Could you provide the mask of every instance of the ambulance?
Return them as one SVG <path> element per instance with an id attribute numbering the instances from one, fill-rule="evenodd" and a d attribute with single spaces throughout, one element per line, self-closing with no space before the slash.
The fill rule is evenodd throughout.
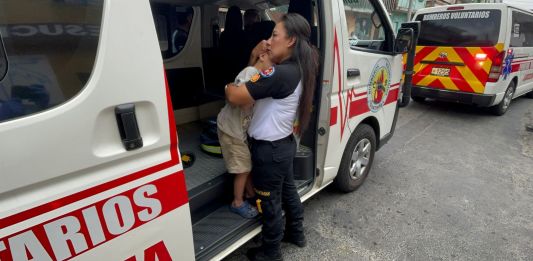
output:
<path id="1" fill-rule="evenodd" d="M 504 4 L 463 4 L 421 9 L 415 15 L 414 20 L 421 22 L 421 29 L 416 53 L 412 92 L 411 96 L 414 101 L 421 102 L 427 98 L 469 104 L 484 107 L 490 107 L 494 114 L 499 115 L 505 114 L 512 100 L 523 95 L 533 99 L 533 12 Z"/>
<path id="2" fill-rule="evenodd" d="M 302 200 L 306 200 L 333 182 L 341 191 L 350 192 L 360 186 L 370 172 L 376 151 L 392 137 L 397 119 L 403 54 L 414 40 L 413 30 L 394 32 L 384 4 L 378 0 L 239 0 L 152 0 L 1 0 L 0 9 L 0 260 L 220 260 L 261 232 L 260 219 L 245 219 L 229 211 L 228 205 L 232 197 L 232 176 L 228 174 L 222 158 L 201 151 L 207 126 L 224 104 L 224 86 L 233 75 L 224 75 L 229 67 L 238 68 L 241 58 L 246 58 L 254 36 L 271 33 L 273 23 L 287 12 L 299 13 L 308 20 L 312 28 L 312 42 L 320 50 L 321 66 L 314 103 L 311 127 L 300 139 L 294 166 L 296 183 Z M 261 18 L 243 38 L 223 38 L 224 31 L 243 30 L 242 22 L 228 21 L 224 15 L 232 4 L 243 10 L 256 9 Z M 224 55 L 243 42 L 250 44 L 225 61 Z"/>

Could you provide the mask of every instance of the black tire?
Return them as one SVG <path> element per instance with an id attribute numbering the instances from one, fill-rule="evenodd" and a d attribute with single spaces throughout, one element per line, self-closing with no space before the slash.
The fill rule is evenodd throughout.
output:
<path id="1" fill-rule="evenodd" d="M 410 101 L 410 99 L 406 99 L 403 97 L 402 96 L 401 100 L 398 101 L 398 106 L 401 108 L 407 107 L 409 105 Z"/>
<path id="2" fill-rule="evenodd" d="M 416 102 L 421 103 L 425 102 L 426 98 L 425 97 L 417 96 L 412 96 L 411 98 Z"/>
<path id="3" fill-rule="evenodd" d="M 504 97 L 500 103 L 496 105 L 491 108 L 493 114 L 497 116 L 501 116 L 505 114 L 510 106 L 515 89 L 516 85 L 514 81 L 511 81 L 511 82 L 506 90 Z"/>
<path id="4" fill-rule="evenodd" d="M 362 185 L 369 173 L 373 162 L 376 146 L 377 145 L 375 132 L 374 132 L 373 128 L 366 124 L 360 124 L 351 136 L 347 144 L 342 157 L 338 173 L 334 181 L 337 188 L 342 192 L 352 192 Z M 359 157 L 355 160 L 351 160 L 356 148 L 363 153 L 361 158 Z M 371 145 L 368 151 L 362 150 L 367 144 Z M 361 165 L 366 161 L 367 165 L 363 166 Z M 357 167 L 358 163 L 361 163 L 359 168 Z"/>

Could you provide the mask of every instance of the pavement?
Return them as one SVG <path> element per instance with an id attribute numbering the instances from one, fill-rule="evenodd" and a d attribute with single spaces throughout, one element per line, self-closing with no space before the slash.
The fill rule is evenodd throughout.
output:
<path id="1" fill-rule="evenodd" d="M 462 105 L 430 101 L 421 104 L 413 102 L 408 107 L 401 109 L 397 128 L 393 138 L 377 153 L 371 172 L 366 181 L 357 191 L 346 194 L 339 193 L 331 186 L 316 195 L 305 203 L 305 229 L 308 241 L 307 248 L 299 248 L 283 243 L 282 250 L 285 260 L 533 260 L 533 133 L 526 130 L 526 125 L 533 124 L 533 99 L 519 98 L 513 101 L 507 114 L 500 117 L 494 116 L 485 109 Z M 257 245 L 257 242 L 249 242 L 228 257 L 226 261 L 247 260 L 243 255 L 249 247 Z"/>

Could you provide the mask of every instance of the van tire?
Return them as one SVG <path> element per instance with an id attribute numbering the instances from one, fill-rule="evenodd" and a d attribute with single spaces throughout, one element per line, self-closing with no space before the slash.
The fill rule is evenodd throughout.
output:
<path id="1" fill-rule="evenodd" d="M 366 124 L 360 124 L 351 136 L 347 144 L 343 154 L 338 172 L 334 182 L 338 190 L 345 193 L 352 192 L 362 185 L 369 173 L 373 162 L 377 142 L 376 141 L 376 135 L 373 128 Z"/>
<path id="2" fill-rule="evenodd" d="M 492 113 L 498 116 L 501 116 L 505 114 L 510 106 L 515 90 L 516 85 L 514 81 L 511 81 L 511 82 L 505 92 L 504 97 L 500 103 L 492 107 Z"/>
<path id="3" fill-rule="evenodd" d="M 421 103 L 425 102 L 426 98 L 425 97 L 417 96 L 413 96 L 411 97 L 415 102 L 420 103 Z"/>

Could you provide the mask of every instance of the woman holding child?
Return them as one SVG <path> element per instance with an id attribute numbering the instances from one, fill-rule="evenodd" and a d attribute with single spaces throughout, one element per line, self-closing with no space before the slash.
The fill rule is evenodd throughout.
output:
<path id="1" fill-rule="evenodd" d="M 309 42 L 311 31 L 309 24 L 301 15 L 289 13 L 276 25 L 270 39 L 262 44 L 263 48 L 256 48 L 252 54 L 251 64 L 256 64 L 266 52 L 275 65 L 252 76 L 248 82 L 237 84 L 233 83 L 226 86 L 226 97 L 231 104 L 245 108 L 253 105 L 253 116 L 247 131 L 251 145 L 252 175 L 253 186 L 257 199 L 257 208 L 262 213 L 263 229 L 263 246 L 250 249 L 247 256 L 252 260 L 282 260 L 280 245 L 282 239 L 302 247 L 306 244 L 303 228 L 303 208 L 293 180 L 293 161 L 296 151 L 296 144 L 293 134 L 294 123 L 298 117 L 299 125 L 296 135 L 301 135 L 310 121 L 312 103 L 318 69 L 318 55 L 315 48 Z M 282 202 L 287 219 L 285 233 L 283 238 Z"/>

